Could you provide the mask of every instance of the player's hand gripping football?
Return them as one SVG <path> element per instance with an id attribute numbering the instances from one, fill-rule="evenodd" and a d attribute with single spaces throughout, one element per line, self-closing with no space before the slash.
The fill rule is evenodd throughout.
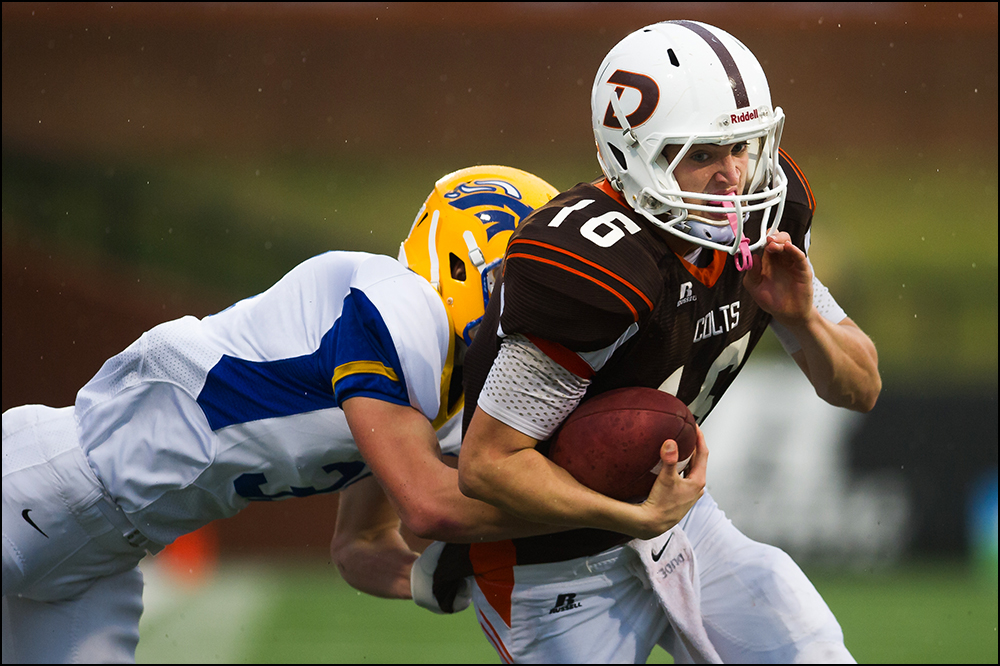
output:
<path id="1" fill-rule="evenodd" d="M 769 236 L 759 258 L 744 278 L 744 285 L 761 308 L 772 315 L 783 325 L 794 325 L 807 319 L 813 308 L 813 274 L 804 252 L 793 244 L 788 233 L 778 232 Z"/>
<path id="2" fill-rule="evenodd" d="M 663 465 L 647 498 L 641 506 L 648 519 L 648 523 L 643 525 L 643 532 L 632 536 L 642 539 L 648 539 L 656 537 L 675 526 L 702 495 L 705 488 L 708 456 L 709 452 L 701 429 L 697 427 L 697 443 L 695 451 L 683 475 L 677 469 L 679 460 L 677 444 L 672 440 L 665 441 L 660 452 Z"/>

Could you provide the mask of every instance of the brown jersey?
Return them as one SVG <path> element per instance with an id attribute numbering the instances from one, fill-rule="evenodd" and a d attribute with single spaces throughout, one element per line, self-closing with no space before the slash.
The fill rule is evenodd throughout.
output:
<path id="1" fill-rule="evenodd" d="M 502 280 L 495 288 L 482 325 L 465 360 L 465 429 L 472 417 L 480 392 L 505 335 L 521 333 L 566 368 L 592 380 L 584 399 L 620 387 L 640 386 L 664 389 L 686 402 L 700 423 L 706 418 L 745 363 L 771 320 L 745 289 L 732 257 L 721 251 L 702 250 L 709 260 L 696 267 L 672 252 L 665 241 L 666 234 L 623 203 L 612 191 L 594 184 L 579 184 L 532 213 L 513 235 L 507 249 Z M 476 574 L 510 565 L 559 561 L 594 554 L 628 540 L 625 535 L 594 529 L 579 529 L 550 535 L 457 547 L 459 561 L 468 555 Z M 788 156 L 781 151 L 781 164 L 790 182 L 779 227 L 804 251 L 815 204 L 808 183 Z M 577 354 L 611 348 L 621 343 L 594 374 Z M 745 227 L 751 244 L 759 238 L 759 211 Z"/>

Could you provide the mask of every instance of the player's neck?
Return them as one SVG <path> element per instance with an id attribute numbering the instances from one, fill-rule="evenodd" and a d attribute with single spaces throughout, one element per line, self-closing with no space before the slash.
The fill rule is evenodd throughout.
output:
<path id="1" fill-rule="evenodd" d="M 627 209 L 631 209 L 628 205 L 622 193 L 615 189 L 608 180 L 607 178 L 602 178 L 593 182 L 593 185 L 605 193 L 621 205 Z"/>

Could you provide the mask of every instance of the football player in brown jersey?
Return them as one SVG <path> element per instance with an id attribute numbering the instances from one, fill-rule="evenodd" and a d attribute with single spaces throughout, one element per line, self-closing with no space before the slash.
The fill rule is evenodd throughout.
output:
<path id="1" fill-rule="evenodd" d="M 750 50 L 725 31 L 694 21 L 668 21 L 636 30 L 613 48 L 600 67 L 592 92 L 593 123 L 604 180 L 575 186 L 529 216 L 508 243 L 503 273 L 466 362 L 466 406 L 459 480 L 463 492 L 528 520 L 577 528 L 559 534 L 430 550 L 423 559 L 436 558 L 436 601 L 446 610 L 457 610 L 444 580 L 470 573 L 472 599 L 485 634 L 504 661 L 579 662 L 644 662 L 657 643 L 673 654 L 675 661 L 802 662 L 853 661 L 836 618 L 799 568 L 782 550 L 752 541 L 735 528 L 703 488 L 707 450 L 700 444 L 692 477 L 675 473 L 676 449 L 668 440 L 661 453 L 664 464 L 647 502 L 631 506 L 586 489 L 545 457 L 545 442 L 583 398 L 624 386 L 655 387 L 680 397 L 701 423 L 710 413 L 770 325 L 822 399 L 860 412 L 872 409 L 881 387 L 874 345 L 816 278 L 806 254 L 815 201 L 801 169 L 778 147 L 785 114 L 772 104 L 765 74 Z M 691 491 L 691 509 L 658 503 Z M 424 560 L 413 575 L 430 568 Z"/>

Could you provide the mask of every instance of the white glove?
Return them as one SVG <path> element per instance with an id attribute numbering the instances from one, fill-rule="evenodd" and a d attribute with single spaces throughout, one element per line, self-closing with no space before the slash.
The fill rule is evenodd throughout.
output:
<path id="1" fill-rule="evenodd" d="M 438 614 L 445 614 L 459 612 L 465 609 L 470 605 L 472 596 L 472 588 L 471 581 L 468 577 L 456 582 L 457 589 L 451 610 L 444 610 L 441 606 L 433 591 L 434 575 L 441 554 L 445 546 L 445 542 L 435 541 L 430 544 L 413 564 L 410 577 L 412 598 L 417 605 Z"/>

